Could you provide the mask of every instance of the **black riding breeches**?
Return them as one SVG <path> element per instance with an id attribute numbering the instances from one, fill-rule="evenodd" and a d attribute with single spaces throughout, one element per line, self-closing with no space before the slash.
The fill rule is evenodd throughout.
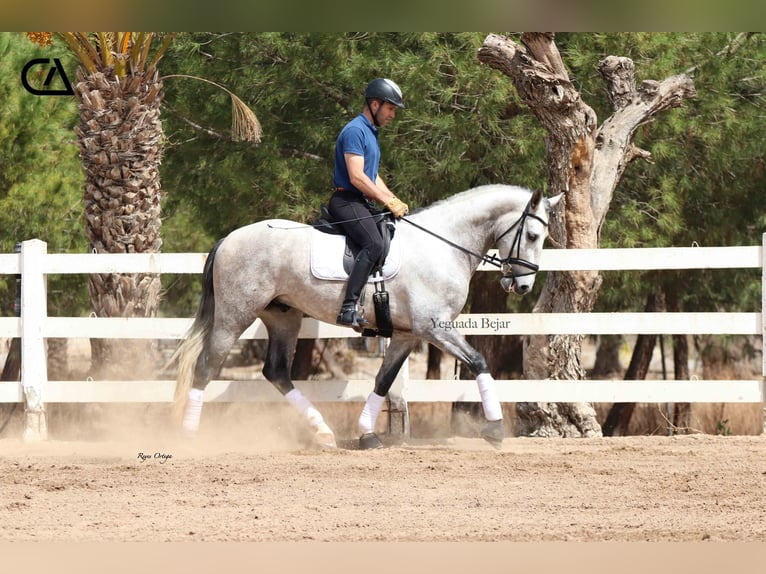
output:
<path id="1" fill-rule="evenodd" d="M 336 191 L 331 197 L 329 203 L 329 211 L 335 221 L 344 221 L 340 225 L 344 233 L 360 246 L 360 253 L 366 251 L 369 259 L 374 263 L 382 256 L 384 248 L 384 242 L 377 225 L 372 217 L 371 208 L 364 198 L 352 191 Z"/>
<path id="2" fill-rule="evenodd" d="M 345 298 L 346 302 L 357 301 L 361 292 L 375 264 L 383 254 L 384 246 L 384 241 L 374 220 L 369 205 L 366 200 L 355 192 L 347 191 L 336 191 L 331 197 L 329 204 L 329 212 L 335 221 L 343 221 L 340 225 L 345 234 L 360 246 L 360 250 L 358 254 L 348 280 Z"/>

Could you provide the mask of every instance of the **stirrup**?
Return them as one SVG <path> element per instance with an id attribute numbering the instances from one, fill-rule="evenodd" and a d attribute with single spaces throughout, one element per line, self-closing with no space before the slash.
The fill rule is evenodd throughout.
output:
<path id="1" fill-rule="evenodd" d="M 355 308 L 348 308 L 344 309 L 342 308 L 336 319 L 336 324 L 356 328 L 360 328 L 369 323 L 362 316 L 358 314 Z"/>

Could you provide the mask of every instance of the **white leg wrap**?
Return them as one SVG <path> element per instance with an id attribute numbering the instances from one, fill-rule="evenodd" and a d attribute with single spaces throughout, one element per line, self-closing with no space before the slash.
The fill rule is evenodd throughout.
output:
<path id="1" fill-rule="evenodd" d="M 485 417 L 488 421 L 493 421 L 502 419 L 502 410 L 497 393 L 494 378 L 488 373 L 482 373 L 477 376 L 477 382 L 482 402 L 483 409 Z"/>
<path id="2" fill-rule="evenodd" d="M 374 432 L 377 419 L 381 411 L 385 398 L 373 392 L 371 392 L 368 397 L 358 421 L 358 427 L 361 434 L 371 433 Z"/>
<path id="3" fill-rule="evenodd" d="M 184 435 L 188 437 L 193 437 L 197 432 L 199 428 L 203 403 L 204 391 L 199 389 L 192 388 L 189 392 L 188 399 L 182 423 L 182 430 Z"/>
<path id="4" fill-rule="evenodd" d="M 308 422 L 312 427 L 317 428 L 325 424 L 321 414 L 305 396 L 297 389 L 293 389 L 286 394 L 285 397 L 288 401 L 301 415 L 305 417 Z"/>

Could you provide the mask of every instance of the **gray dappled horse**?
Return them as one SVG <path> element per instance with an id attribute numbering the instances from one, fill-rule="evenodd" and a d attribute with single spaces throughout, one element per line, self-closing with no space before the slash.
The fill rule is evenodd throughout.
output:
<path id="1" fill-rule="evenodd" d="M 487 423 L 480 435 L 498 449 L 504 436 L 502 413 L 494 382 L 483 356 L 469 345 L 457 329 L 444 328 L 462 311 L 468 295 L 470 278 L 483 259 L 501 268 L 503 290 L 523 295 L 531 290 L 547 231 L 550 212 L 562 196 L 544 199 L 541 192 L 505 185 L 486 185 L 460 193 L 418 211 L 397 223 L 396 240 L 402 242 L 400 272 L 386 282 L 394 331 L 374 385 L 359 418 L 360 448 L 374 448 L 382 446 L 373 429 L 385 398 L 402 364 L 419 341 L 426 340 L 465 363 L 475 374 Z M 225 357 L 239 336 L 259 317 L 268 332 L 268 349 L 263 374 L 308 421 L 320 446 L 335 447 L 335 436 L 313 404 L 292 384 L 290 373 L 303 314 L 333 324 L 344 295 L 345 283 L 314 278 L 309 269 L 312 236 L 320 231 L 285 220 L 266 220 L 236 229 L 214 246 L 206 260 L 200 305 L 188 336 L 176 353 L 179 367 L 173 408 L 186 436 L 194 436 L 200 423 L 203 393 L 208 382 L 219 373 Z M 502 259 L 490 259 L 484 254 L 496 244 Z M 365 318 L 375 327 L 374 310 L 366 309 Z M 371 306 L 372 297 L 365 297 L 366 305 Z"/>

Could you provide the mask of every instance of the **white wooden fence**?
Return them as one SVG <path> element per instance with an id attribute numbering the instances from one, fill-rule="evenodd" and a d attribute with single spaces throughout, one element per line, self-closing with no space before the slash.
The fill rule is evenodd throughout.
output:
<path id="1" fill-rule="evenodd" d="M 126 273 L 201 274 L 206 254 L 48 254 L 46 244 L 38 240 L 23 241 L 21 253 L 0 254 L 0 274 L 22 276 L 20 317 L 0 317 L 0 337 L 21 337 L 22 361 L 20 382 L 0 382 L 0 403 L 24 403 L 26 410 L 25 440 L 47 439 L 45 404 L 64 402 L 171 402 L 175 381 L 51 381 L 47 380 L 45 338 L 182 339 L 193 319 L 185 318 L 127 318 L 51 317 L 47 316 L 46 276 L 51 274 Z M 515 334 L 735 334 L 764 336 L 763 301 L 760 310 L 749 312 L 534 314 L 464 314 L 454 322 L 462 333 L 482 335 Z M 502 402 L 538 401 L 553 402 L 719 402 L 764 403 L 764 378 L 759 380 L 625 381 L 603 381 L 497 380 L 498 393 Z M 620 270 L 761 268 L 762 293 L 766 293 L 765 255 L 766 233 L 760 246 L 573 250 L 544 250 L 540 270 Z M 390 392 L 392 410 L 402 412 L 403 430 L 407 432 L 406 402 L 472 402 L 481 400 L 474 381 L 452 380 L 417 380 L 409 378 L 406 367 Z M 205 401 L 281 401 L 279 393 L 266 381 L 213 381 L 207 386 Z M 364 401 L 374 383 L 370 380 L 344 380 L 340 381 L 296 381 L 296 385 L 313 401 Z M 301 338 L 345 338 L 354 335 L 350 330 L 304 318 Z M 265 330 L 258 320 L 243 334 L 242 338 L 266 338 Z"/>

